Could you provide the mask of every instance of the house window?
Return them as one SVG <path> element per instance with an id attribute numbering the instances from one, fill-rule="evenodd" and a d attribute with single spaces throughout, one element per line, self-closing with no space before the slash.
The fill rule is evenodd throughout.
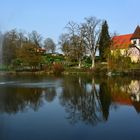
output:
<path id="1" fill-rule="evenodd" d="M 135 41 L 134 39 L 133 44 L 136 45 L 136 40 Z"/>

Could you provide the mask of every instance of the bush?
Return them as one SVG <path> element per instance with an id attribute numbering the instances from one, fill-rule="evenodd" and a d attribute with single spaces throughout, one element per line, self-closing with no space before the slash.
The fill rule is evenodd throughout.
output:
<path id="1" fill-rule="evenodd" d="M 62 74 L 63 70 L 64 72 L 64 68 L 63 65 L 59 63 L 55 63 L 54 65 L 53 63 L 52 70 L 55 75 L 59 75 Z"/>

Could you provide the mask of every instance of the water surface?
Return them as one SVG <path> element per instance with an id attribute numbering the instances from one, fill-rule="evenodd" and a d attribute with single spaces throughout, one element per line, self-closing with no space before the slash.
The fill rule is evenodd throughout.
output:
<path id="1" fill-rule="evenodd" d="M 91 76 L 67 76 L 63 77 L 29 76 L 20 76 L 14 77 L 7 76 L 9 77 L 1 77 L 0 80 L 0 140 L 78 140 L 76 139 L 85 140 L 102 140 L 106 139 L 111 140 L 125 140 L 123 139 L 132 140 L 139 139 L 140 121 L 140 81 L 135 78 L 95 78 Z"/>

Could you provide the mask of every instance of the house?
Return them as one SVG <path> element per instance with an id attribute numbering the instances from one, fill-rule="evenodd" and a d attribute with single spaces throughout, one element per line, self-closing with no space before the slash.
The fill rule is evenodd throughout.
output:
<path id="1" fill-rule="evenodd" d="M 138 62 L 140 59 L 140 27 L 138 26 L 137 26 L 134 32 L 135 33 L 122 35 L 116 36 L 115 35 L 112 39 L 112 44 L 111 51 L 113 54 L 118 50 L 120 51 L 121 55 L 125 55 L 130 57 L 132 62 Z"/>
<path id="2" fill-rule="evenodd" d="M 45 54 L 46 50 L 44 48 L 40 47 L 38 47 L 36 51 L 36 52 L 41 54 Z"/>

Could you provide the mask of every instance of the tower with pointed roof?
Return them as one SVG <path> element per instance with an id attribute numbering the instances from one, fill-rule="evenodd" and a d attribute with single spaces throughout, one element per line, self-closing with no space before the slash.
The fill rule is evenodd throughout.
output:
<path id="1" fill-rule="evenodd" d="M 131 37 L 131 43 L 136 47 L 139 49 L 140 49 L 140 26 L 137 26 L 134 32 Z"/>

